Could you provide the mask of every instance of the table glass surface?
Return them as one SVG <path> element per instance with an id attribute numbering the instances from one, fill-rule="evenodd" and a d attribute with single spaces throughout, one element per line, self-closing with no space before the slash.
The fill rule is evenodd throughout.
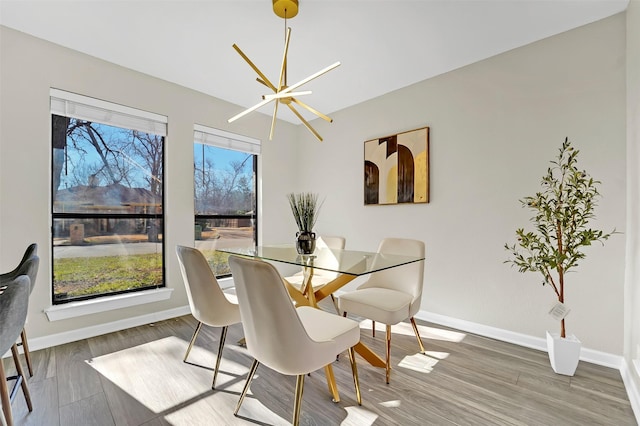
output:
<path id="1" fill-rule="evenodd" d="M 309 267 L 356 276 L 364 275 L 391 268 L 425 260 L 423 257 L 387 254 L 372 252 L 323 248 L 317 248 L 312 255 L 300 255 L 293 244 L 287 245 L 273 245 L 252 247 L 218 248 L 218 251 L 241 256 L 257 258 L 269 261 L 275 261 L 305 267 Z"/>

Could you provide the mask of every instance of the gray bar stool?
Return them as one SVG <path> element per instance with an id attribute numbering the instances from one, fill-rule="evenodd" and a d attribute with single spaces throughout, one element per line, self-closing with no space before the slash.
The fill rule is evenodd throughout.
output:
<path id="1" fill-rule="evenodd" d="M 4 364 L 0 360 L 0 399 L 7 426 L 13 426 L 11 403 L 16 396 L 18 387 L 21 387 L 30 413 L 33 409 L 29 391 L 19 359 L 16 341 L 24 327 L 27 315 L 30 290 L 30 281 L 27 275 L 20 275 L 13 280 L 3 283 L 0 287 L 0 337 L 0 355 L 11 349 L 17 373 L 12 376 L 7 376 L 4 369 Z M 9 382 L 15 380 L 14 385 L 9 390 Z"/>

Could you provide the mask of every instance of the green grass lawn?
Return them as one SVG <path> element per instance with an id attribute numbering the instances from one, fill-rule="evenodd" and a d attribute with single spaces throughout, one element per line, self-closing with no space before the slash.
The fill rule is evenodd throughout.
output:
<path id="1" fill-rule="evenodd" d="M 123 256 L 89 257 L 67 258 L 57 259 L 54 280 L 54 295 L 66 293 L 68 297 L 73 297 L 91 294 L 109 293 L 150 286 L 162 285 L 162 253 L 157 253 Z"/>
<path id="2" fill-rule="evenodd" d="M 162 270 L 162 253 L 157 253 L 148 254 L 119 256 L 93 257 L 62 258 L 55 261 L 54 294 L 60 296 L 66 294 L 66 298 L 71 298 L 95 294 L 106 294 L 139 288 L 159 286 L 163 285 Z M 227 261 L 229 254 L 211 250 L 203 252 L 211 268 L 217 276 L 231 273 Z"/>

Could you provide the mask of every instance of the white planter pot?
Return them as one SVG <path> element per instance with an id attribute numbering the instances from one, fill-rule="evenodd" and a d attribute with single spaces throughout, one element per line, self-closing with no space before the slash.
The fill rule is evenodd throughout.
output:
<path id="1" fill-rule="evenodd" d="M 579 361 L 581 349 L 581 342 L 573 335 L 569 335 L 565 338 L 561 338 L 559 333 L 551 333 L 547 331 L 547 343 L 548 353 L 551 365 L 554 371 L 558 374 L 573 376 L 577 367 Z"/>

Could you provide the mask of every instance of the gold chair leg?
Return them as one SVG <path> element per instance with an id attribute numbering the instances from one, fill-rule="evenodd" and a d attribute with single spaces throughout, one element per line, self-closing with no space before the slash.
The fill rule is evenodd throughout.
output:
<path id="1" fill-rule="evenodd" d="M 12 426 L 13 422 L 10 397 L 9 390 L 7 384 L 7 379 L 2 359 L 0 357 L 0 397 L 2 408 L 6 422 L 7 426 Z"/>
<path id="2" fill-rule="evenodd" d="M 340 398 L 338 389 L 337 385 L 331 364 L 324 367 L 328 388 L 333 398 L 333 402 L 340 402 Z"/>
<path id="3" fill-rule="evenodd" d="M 259 363 L 258 361 L 254 359 L 253 363 L 247 376 L 246 382 L 234 412 L 234 416 L 236 416 L 244 399 L 249 388 L 252 380 L 258 367 Z"/>
<path id="4" fill-rule="evenodd" d="M 22 332 L 21 333 L 21 341 L 25 358 L 27 364 L 30 377 L 33 377 L 33 368 L 27 338 L 25 329 L 23 328 Z"/>
<path id="5" fill-rule="evenodd" d="M 226 337 L 228 326 L 223 326 L 222 329 L 218 352 L 214 374 L 212 384 L 212 389 L 215 389 L 215 384 L 221 361 L 224 344 Z"/>
<path id="6" fill-rule="evenodd" d="M 197 325 L 190 342 L 184 357 L 183 362 L 186 362 L 189 354 L 194 344 L 198 334 L 202 326 L 202 322 L 198 322 L 198 325 Z"/>
<path id="7" fill-rule="evenodd" d="M 386 383 L 389 384 L 390 382 L 390 376 L 391 368 L 390 361 L 391 339 L 391 325 L 386 325 Z"/>
<path id="8" fill-rule="evenodd" d="M 358 405 L 362 405 L 361 398 L 361 394 L 359 385 L 359 381 L 355 356 L 354 348 L 352 346 L 348 351 L 350 362 L 351 364 L 354 383 Z"/>
<path id="9" fill-rule="evenodd" d="M 420 352 L 424 355 L 425 351 L 415 320 L 412 316 L 410 319 L 414 332 L 419 344 L 420 348 Z"/>
<path id="10" fill-rule="evenodd" d="M 304 379 L 305 375 L 301 374 L 302 375 L 297 375 L 295 395 L 294 404 L 294 408 L 292 426 L 298 426 L 299 424 L 301 407 L 303 392 L 304 383 Z"/>
<path id="11" fill-rule="evenodd" d="M 21 378 L 21 385 L 22 389 L 27 405 L 29 412 L 33 412 L 33 408 L 30 394 L 22 366 L 20 362 L 18 350 L 16 344 L 14 344 L 11 349 L 13 357 L 15 363 L 15 367 L 17 371 L 17 375 Z"/>

